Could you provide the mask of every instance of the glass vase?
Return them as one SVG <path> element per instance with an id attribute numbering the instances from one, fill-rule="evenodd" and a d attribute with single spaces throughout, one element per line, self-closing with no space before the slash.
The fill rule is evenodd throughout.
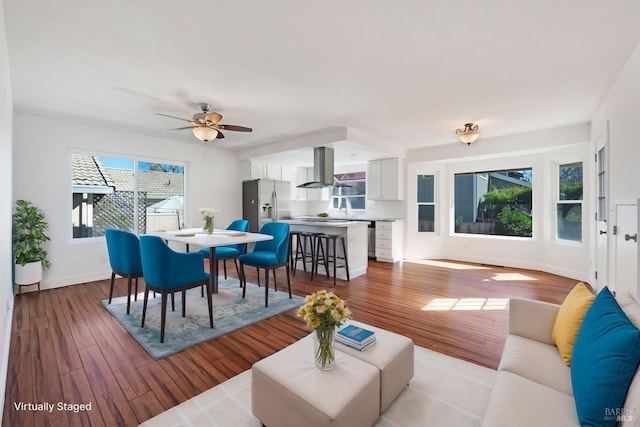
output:
<path id="1" fill-rule="evenodd" d="M 333 368 L 335 363 L 335 328 L 316 328 L 314 336 L 314 347 L 315 365 L 322 370 L 329 370 Z"/>
<path id="2" fill-rule="evenodd" d="M 213 217 L 205 216 L 204 221 L 205 219 L 205 222 L 203 226 L 203 230 L 208 234 L 213 234 L 214 230 L 214 224 Z"/>

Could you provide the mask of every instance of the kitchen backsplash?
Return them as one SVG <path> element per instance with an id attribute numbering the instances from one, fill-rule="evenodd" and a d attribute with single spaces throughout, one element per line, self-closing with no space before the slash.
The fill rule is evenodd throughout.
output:
<path id="1" fill-rule="evenodd" d="M 366 200 L 366 210 L 349 210 L 348 217 L 392 218 L 397 219 L 406 217 L 406 210 L 404 201 L 382 201 Z M 345 216 L 345 210 L 340 211 L 331 207 L 331 201 L 300 201 L 292 200 L 292 217 L 303 216 L 312 216 L 322 212 L 327 212 L 330 216 L 341 217 Z"/>

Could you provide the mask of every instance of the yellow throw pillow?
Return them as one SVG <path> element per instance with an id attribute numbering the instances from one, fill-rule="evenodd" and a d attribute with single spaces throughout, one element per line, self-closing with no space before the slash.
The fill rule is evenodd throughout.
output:
<path id="1" fill-rule="evenodd" d="M 555 321 L 552 332 L 552 341 L 557 347 L 566 365 L 570 367 L 574 345 L 577 335 L 586 313 L 589 309 L 594 300 L 595 296 L 589 288 L 584 283 L 580 282 L 574 288 L 566 297 L 560 308 Z"/>

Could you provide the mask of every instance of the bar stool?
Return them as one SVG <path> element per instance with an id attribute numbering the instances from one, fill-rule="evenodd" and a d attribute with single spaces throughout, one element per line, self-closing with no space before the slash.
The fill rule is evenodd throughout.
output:
<path id="1" fill-rule="evenodd" d="M 347 281 L 350 281 L 345 235 L 323 234 L 315 234 L 315 247 L 316 245 L 314 268 L 312 271 L 312 277 L 317 274 L 318 265 L 322 262 L 324 266 L 328 279 L 329 277 L 329 264 L 332 264 L 333 268 L 333 276 L 334 288 L 336 285 L 336 276 L 337 268 L 345 268 Z M 342 252 L 342 256 L 338 256 L 337 251 L 337 241 L 341 240 Z M 337 263 L 340 260 L 342 264 Z"/>
<path id="2" fill-rule="evenodd" d="M 313 234 L 308 232 L 292 231 L 290 234 L 290 240 L 289 244 L 290 252 L 289 256 L 290 258 L 290 267 L 294 276 L 296 273 L 296 268 L 299 261 L 303 261 L 303 268 L 306 273 L 307 271 L 306 267 L 307 261 L 311 261 L 311 266 L 313 266 L 314 246 Z M 295 247 L 293 244 L 293 236 L 296 236 L 296 242 Z M 307 246 L 309 249 L 307 252 Z"/>
<path id="3" fill-rule="evenodd" d="M 326 239 L 327 235 L 323 233 L 313 233 L 312 238 L 313 244 L 312 248 L 314 257 L 312 261 L 311 280 L 313 281 L 314 277 L 318 275 L 318 265 L 324 265 L 327 278 L 330 277 L 329 273 L 327 252 L 326 252 L 325 248 L 327 248 L 327 241 Z"/>

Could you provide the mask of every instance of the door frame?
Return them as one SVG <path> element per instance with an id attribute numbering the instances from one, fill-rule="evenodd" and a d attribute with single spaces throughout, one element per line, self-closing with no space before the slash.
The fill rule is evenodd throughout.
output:
<path id="1" fill-rule="evenodd" d="M 610 256 L 609 252 L 611 231 L 607 220 L 612 213 L 610 211 L 610 196 L 608 175 L 609 169 L 609 120 L 607 120 L 605 128 L 594 141 L 594 178 L 592 182 L 595 183 L 593 192 L 594 196 L 594 243 L 593 247 L 594 261 L 592 276 L 597 291 L 607 284 L 610 270 Z M 598 191 L 599 187 L 598 178 L 598 155 L 603 149 L 605 156 L 604 165 L 604 188 L 605 202 L 604 211 L 607 216 L 602 222 L 598 217 L 599 207 Z"/>

